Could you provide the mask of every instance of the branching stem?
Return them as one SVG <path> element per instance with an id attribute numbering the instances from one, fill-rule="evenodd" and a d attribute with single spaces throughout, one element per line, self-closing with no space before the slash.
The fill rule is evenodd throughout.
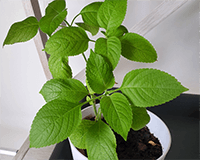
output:
<path id="1" fill-rule="evenodd" d="M 70 28 L 71 26 L 65 19 L 64 21 Z"/>
<path id="2" fill-rule="evenodd" d="M 97 120 L 101 119 L 101 112 L 102 114 L 100 107 L 97 113 L 96 104 L 94 102 L 98 99 L 99 100 L 103 97 L 108 96 L 104 94 L 103 94 L 97 97 L 95 95 L 91 94 L 91 99 L 90 100 L 85 102 L 80 105 L 82 105 L 86 104 L 90 102 L 93 102 L 93 107 L 95 114 L 95 118 L 96 116 Z M 120 88 L 110 91 L 106 91 L 110 94 L 120 90 Z"/>
<path id="3" fill-rule="evenodd" d="M 88 101 L 83 102 L 81 105 L 84 105 L 92 101 L 94 101 L 98 99 L 100 100 L 101 98 L 105 96 L 106 95 L 100 95 L 100 96 L 93 98 L 92 98 Z"/>

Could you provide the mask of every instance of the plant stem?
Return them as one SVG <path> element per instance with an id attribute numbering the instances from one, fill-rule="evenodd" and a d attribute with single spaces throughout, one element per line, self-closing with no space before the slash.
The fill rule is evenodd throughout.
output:
<path id="1" fill-rule="evenodd" d="M 101 119 L 101 115 L 102 111 L 101 113 L 101 108 L 99 107 L 97 115 L 97 121 Z"/>
<path id="2" fill-rule="evenodd" d="M 100 99 L 106 95 L 101 95 L 97 97 L 95 97 L 93 98 L 88 101 L 83 102 L 81 105 L 84 105 L 90 102 L 95 100 Z"/>
<path id="3" fill-rule="evenodd" d="M 98 98 L 100 101 L 101 98 L 106 96 L 107 95 L 103 94 L 97 97 L 95 95 L 91 94 L 89 95 L 91 95 L 91 99 L 88 101 L 83 102 L 81 105 L 84 105 L 90 102 L 93 102 L 93 107 L 95 115 L 97 122 L 100 118 L 101 120 L 101 112 L 102 114 L 100 107 L 97 113 L 97 111 L 95 102 Z M 110 91 L 107 91 L 108 94 L 110 94 L 120 90 L 120 88 Z"/>
<path id="4" fill-rule="evenodd" d="M 96 107 L 96 103 L 94 99 L 93 104 L 93 107 L 96 118 L 98 115 Z M 91 95 L 91 98 L 93 99 L 96 97 L 94 95 Z M 98 119 L 97 118 L 97 120 L 98 120 Z"/>
<path id="5" fill-rule="evenodd" d="M 64 22 L 70 27 L 72 26 L 64 19 Z"/>
<path id="6" fill-rule="evenodd" d="M 111 94 L 117 91 L 120 91 L 120 88 L 117 89 L 108 91 L 106 92 L 109 94 Z"/>
<path id="7" fill-rule="evenodd" d="M 84 53 L 82 53 L 83 56 L 86 63 L 87 63 L 87 59 Z"/>
<path id="8" fill-rule="evenodd" d="M 71 27 L 72 26 L 75 20 L 80 14 L 80 13 L 76 15 L 73 19 L 71 23 Z"/>
<path id="9" fill-rule="evenodd" d="M 90 39 L 91 42 L 97 42 L 95 41 Z"/>
<path id="10" fill-rule="evenodd" d="M 95 97 L 91 99 L 88 101 L 83 102 L 81 105 L 84 105 L 92 101 L 94 101 L 98 99 L 100 100 L 101 98 L 107 96 L 103 94 L 97 97 Z M 110 95 L 112 93 L 120 90 L 120 88 L 117 89 L 112 91 L 108 91 Z"/>

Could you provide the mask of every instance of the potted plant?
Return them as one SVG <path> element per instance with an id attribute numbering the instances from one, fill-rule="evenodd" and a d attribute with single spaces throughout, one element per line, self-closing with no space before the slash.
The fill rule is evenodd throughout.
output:
<path id="1" fill-rule="evenodd" d="M 44 49 L 50 56 L 48 64 L 51 72 L 54 78 L 45 83 L 40 92 L 47 103 L 38 111 L 33 121 L 30 132 L 30 147 L 38 148 L 47 146 L 58 143 L 70 137 L 73 144 L 77 147 L 87 150 L 88 160 L 107 159 L 118 159 L 116 151 L 116 139 L 113 132 L 117 133 L 126 141 L 130 129 L 139 130 L 146 126 L 150 120 L 146 107 L 156 106 L 172 100 L 188 89 L 184 87 L 173 77 L 167 73 L 156 69 L 145 68 L 133 70 L 126 74 L 120 88 L 112 90 L 107 90 L 114 86 L 115 82 L 113 71 L 117 65 L 121 55 L 131 61 L 147 63 L 154 63 L 157 59 L 157 54 L 150 42 L 143 37 L 135 33 L 130 33 L 125 26 L 121 25 L 125 17 L 127 6 L 127 0 L 106 0 L 103 2 L 93 2 L 83 8 L 74 18 L 70 24 L 66 19 L 67 12 L 65 0 L 55 0 L 46 7 L 45 14 L 38 22 L 36 18 L 31 16 L 20 22 L 14 23 L 11 27 L 2 46 L 20 42 L 24 42 L 29 40 L 37 34 L 39 27 L 42 32 L 46 33 L 49 37 Z M 68 62 L 68 57 L 78 55 L 82 54 L 86 62 L 86 86 L 79 81 L 72 78 L 72 72 Z M 89 102 L 93 107 L 95 120 L 82 119 L 81 106 Z M 94 49 L 90 49 L 90 54 L 88 60 L 84 53 L 88 48 L 89 42 L 95 43 Z M 103 37 L 96 39 L 89 38 L 88 34 L 96 35 L 100 30 Z M 75 19 L 80 15 L 84 22 L 74 24 Z M 96 100 L 100 100 L 100 105 L 96 107 Z M 85 102 L 80 102 L 86 95 L 87 97 Z M 105 119 L 106 123 L 102 120 L 102 114 Z M 56 30 L 59 26 L 62 29 Z M 66 26 L 60 24 L 64 22 Z M 100 93 L 100 96 L 95 95 Z"/>

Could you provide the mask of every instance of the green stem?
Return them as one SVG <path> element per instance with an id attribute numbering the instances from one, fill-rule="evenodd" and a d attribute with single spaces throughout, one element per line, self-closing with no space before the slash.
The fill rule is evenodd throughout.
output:
<path id="1" fill-rule="evenodd" d="M 86 63 L 87 63 L 87 59 L 84 53 L 82 53 L 83 56 Z"/>
<path id="2" fill-rule="evenodd" d="M 75 20 L 80 14 L 80 13 L 76 15 L 73 19 L 71 23 L 71 27 L 72 26 Z"/>
<path id="3" fill-rule="evenodd" d="M 96 107 L 95 99 L 93 102 L 93 107 L 96 118 L 98 115 Z M 91 98 L 94 99 L 96 97 L 93 95 L 91 95 Z M 98 119 L 97 118 L 97 120 L 98 120 Z"/>
<path id="4" fill-rule="evenodd" d="M 90 39 L 91 42 L 95 42 L 97 41 L 93 40 Z"/>
<path id="5" fill-rule="evenodd" d="M 82 105 L 84 105 L 92 101 L 99 100 L 103 97 L 107 96 L 103 94 L 97 97 L 95 97 L 91 99 L 88 101 L 83 102 Z M 112 93 L 120 90 L 120 88 L 117 89 L 112 91 L 108 91 L 110 95 Z"/>
<path id="6" fill-rule="evenodd" d="M 117 89 L 108 91 L 106 92 L 109 94 L 111 94 L 117 91 L 120 91 L 120 88 Z"/>
<path id="7" fill-rule="evenodd" d="M 97 121 L 101 119 L 101 115 L 102 111 L 101 113 L 101 108 L 99 107 L 97 115 Z"/>
<path id="8" fill-rule="evenodd" d="M 101 98 L 105 96 L 106 95 L 101 95 L 97 97 L 95 97 L 93 98 L 88 101 L 83 102 L 81 105 L 84 105 L 92 101 L 94 101 L 98 99 L 100 100 Z"/>
<path id="9" fill-rule="evenodd" d="M 90 102 L 94 102 L 98 99 L 99 101 L 101 98 L 106 96 L 107 95 L 103 94 L 97 97 L 92 94 L 91 95 L 91 99 L 88 101 L 86 101 L 81 104 L 82 106 Z M 101 119 L 101 110 L 98 111 L 98 113 L 96 107 L 95 103 L 93 103 L 93 107 L 95 114 L 95 115 L 97 118 L 97 120 Z M 109 92 L 110 95 L 112 93 L 120 90 L 120 88 L 119 88 L 117 89 L 116 89 L 112 91 L 106 91 Z"/>
<path id="10" fill-rule="evenodd" d="M 64 22 L 70 27 L 72 26 L 64 19 Z"/>

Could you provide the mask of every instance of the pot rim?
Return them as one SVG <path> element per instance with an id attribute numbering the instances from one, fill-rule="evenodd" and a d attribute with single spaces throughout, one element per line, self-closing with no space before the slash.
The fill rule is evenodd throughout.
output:
<path id="1" fill-rule="evenodd" d="M 169 143 L 166 149 L 166 151 L 156 160 L 160 160 L 166 156 L 170 149 L 171 145 L 172 137 L 171 139 L 171 134 L 168 127 L 167 126 L 162 119 L 157 116 L 157 115 L 152 112 L 148 110 L 147 109 L 148 114 L 151 114 L 162 122 L 163 126 L 167 129 L 167 132 L 169 136 Z M 147 125 L 148 127 L 148 124 Z"/>

